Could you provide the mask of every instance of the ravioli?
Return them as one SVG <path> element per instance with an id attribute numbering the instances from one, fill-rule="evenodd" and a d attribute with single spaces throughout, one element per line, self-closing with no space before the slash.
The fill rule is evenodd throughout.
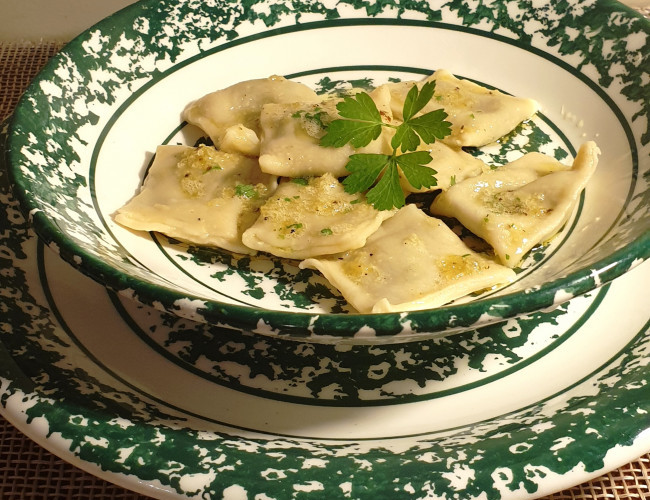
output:
<path id="1" fill-rule="evenodd" d="M 435 143 L 423 145 L 417 149 L 429 152 L 433 160 L 426 166 L 436 171 L 435 176 L 437 181 L 436 185 L 429 188 L 424 188 L 418 189 L 412 186 L 400 170 L 400 183 L 402 188 L 406 193 L 413 192 L 423 192 L 448 189 L 450 186 L 463 180 L 481 174 L 484 170 L 489 168 L 484 162 L 466 152 L 459 147 L 450 146 L 437 140 Z"/>
<path id="2" fill-rule="evenodd" d="M 117 223 L 135 230 L 156 231 L 177 239 L 201 245 L 215 246 L 239 253 L 249 254 L 256 253 L 241 242 L 242 232 L 257 220 L 259 206 L 277 187 L 277 177 L 260 172 L 257 160 L 233 153 L 225 153 L 208 146 L 193 147 L 164 145 L 157 148 L 155 158 L 139 193 L 117 212 L 114 218 Z"/>
<path id="3" fill-rule="evenodd" d="M 345 98 L 333 93 L 321 97 L 305 85 L 278 76 L 245 81 L 204 96 L 184 107 L 182 118 L 206 132 L 216 146 L 160 146 L 140 192 L 115 214 L 114 221 L 134 230 L 157 231 L 192 244 L 213 246 L 244 254 L 266 253 L 282 258 L 301 260 L 299 267 L 319 270 L 361 314 L 417 310 L 438 307 L 474 292 L 490 289 L 515 280 L 515 268 L 530 249 L 552 237 L 567 221 L 578 198 L 595 169 L 600 151 L 593 141 L 582 146 L 571 167 L 541 153 L 530 153 L 504 167 L 491 167 L 462 148 L 485 146 L 501 139 L 516 148 L 516 135 L 506 136 L 540 109 L 535 100 L 513 97 L 439 70 L 423 81 L 388 82 L 345 104 L 344 120 L 328 126 L 341 118 L 337 105 Z M 441 190 L 430 207 L 431 213 L 455 218 L 474 235 L 461 241 L 459 223 L 452 229 L 439 219 L 427 215 L 414 204 L 388 210 L 378 209 L 403 204 L 407 194 Z M 436 140 L 447 132 L 438 115 L 400 127 L 406 115 L 414 118 L 442 108 L 451 124 L 451 134 Z M 419 96 L 406 106 L 406 98 L 414 85 L 421 89 L 429 81 L 435 81 L 434 96 L 413 92 Z M 421 153 L 406 157 L 405 152 L 429 151 L 432 160 L 426 165 L 437 179 L 435 186 L 419 188 L 430 181 Z M 362 148 L 351 145 L 364 143 L 380 129 L 379 137 Z M 328 131 L 335 147 L 320 146 Z M 397 133 L 400 140 L 395 149 L 390 143 Z M 363 90 L 353 89 L 346 93 L 351 96 Z M 377 210 L 366 199 L 367 194 L 376 204 Z"/>
<path id="4" fill-rule="evenodd" d="M 299 267 L 317 269 L 338 289 L 347 301 L 361 313 L 373 313 L 427 309 L 440 306 L 465 295 L 511 281 L 515 276 L 514 271 L 472 251 L 459 237 L 440 220 L 428 216 L 413 205 L 406 205 L 370 236 L 364 247 L 331 257 L 305 259 Z"/>
<path id="5" fill-rule="evenodd" d="M 340 118 L 336 106 L 341 98 L 328 98 L 316 104 L 292 103 L 268 104 L 263 106 L 260 117 L 261 130 L 260 157 L 260 167 L 265 172 L 288 177 L 318 176 L 328 173 L 340 177 L 350 174 L 345 168 L 351 153 L 370 153 L 391 154 L 390 139 L 393 135 L 392 130 L 384 128 L 380 137 L 365 147 L 357 149 L 348 144 L 339 148 L 319 146 L 320 139 L 325 135 L 325 127 L 332 121 Z M 376 104 L 386 112 L 389 105 L 389 93 L 374 93 Z M 385 120 L 390 121 L 389 115 Z"/>
<path id="6" fill-rule="evenodd" d="M 307 180 L 297 179 L 281 183 L 274 194 L 260 209 L 260 217 L 243 235 L 243 241 L 248 247 L 281 257 L 299 259 L 342 252 L 363 246 L 368 236 L 378 229 L 382 221 L 392 216 L 394 211 L 378 211 L 366 202 L 365 197 L 359 194 L 352 195 L 345 192 L 341 183 L 329 174 Z"/>
<path id="7" fill-rule="evenodd" d="M 517 266 L 525 254 L 538 243 L 546 241 L 561 229 L 568 219 L 579 196 L 596 168 L 600 151 L 594 142 L 586 142 L 580 149 L 571 168 L 541 153 L 529 153 L 509 164 L 454 185 L 437 197 L 431 205 L 431 213 L 455 218 L 468 229 L 492 246 L 501 263 L 509 267 Z"/>
<path id="8" fill-rule="evenodd" d="M 445 119 L 451 123 L 451 134 L 441 141 L 458 147 L 477 147 L 492 143 L 512 130 L 523 121 L 532 117 L 539 109 L 539 105 L 535 100 L 511 96 L 479 85 L 467 80 L 458 79 L 447 70 L 438 70 L 425 80 L 417 83 L 420 88 L 425 82 L 433 80 L 436 84 L 434 96 L 419 114 L 424 114 L 433 110 L 442 108 L 449 116 Z M 408 92 L 415 82 L 386 83 L 391 93 L 391 108 L 394 118 L 399 121 L 403 120 L 402 109 Z"/>
<path id="9" fill-rule="evenodd" d="M 260 114 L 263 105 L 270 103 L 288 103 L 295 102 L 314 103 L 322 99 L 310 88 L 306 85 L 288 80 L 280 76 L 272 76 L 268 78 L 244 81 L 206 95 L 188 104 L 183 111 L 183 119 L 189 123 L 197 126 L 207 133 L 217 147 L 223 151 L 240 153 L 255 156 L 259 154 Z"/>

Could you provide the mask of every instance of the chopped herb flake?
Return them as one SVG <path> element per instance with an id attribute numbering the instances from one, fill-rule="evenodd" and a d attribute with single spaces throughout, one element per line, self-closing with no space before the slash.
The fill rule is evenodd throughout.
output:
<path id="1" fill-rule="evenodd" d="M 250 199 L 256 198 L 258 195 L 258 193 L 254 186 L 249 184 L 240 184 L 235 187 L 235 194 L 240 197 Z"/>

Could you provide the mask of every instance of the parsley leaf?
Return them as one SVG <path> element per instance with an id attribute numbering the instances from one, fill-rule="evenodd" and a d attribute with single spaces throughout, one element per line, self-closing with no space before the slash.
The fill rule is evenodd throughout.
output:
<path id="1" fill-rule="evenodd" d="M 348 96 L 343 99 L 344 100 L 336 105 L 340 115 L 345 118 L 379 122 L 380 124 L 382 123 L 380 114 L 372 98 L 366 92 L 361 92 L 353 96 Z"/>
<path id="2" fill-rule="evenodd" d="M 396 161 L 401 170 L 406 178 L 413 187 L 417 189 L 432 187 L 437 185 L 437 181 L 435 177 L 437 171 L 426 166 L 432 159 L 428 151 L 421 151 L 396 156 Z"/>
<path id="3" fill-rule="evenodd" d="M 402 207 L 405 202 L 405 196 L 400 184 L 399 175 L 400 169 L 406 178 L 416 189 L 438 185 L 435 177 L 436 171 L 426 166 L 431 160 L 430 153 L 423 151 L 399 155 L 360 154 L 351 155 L 346 168 L 352 173 L 343 180 L 344 190 L 350 194 L 368 190 L 367 199 L 377 210 L 389 210 L 395 207 Z M 379 180 L 373 187 L 378 178 Z"/>
<path id="4" fill-rule="evenodd" d="M 402 207 L 405 203 L 405 195 L 400 185 L 398 169 L 396 157 L 389 157 L 387 165 L 379 181 L 372 189 L 368 191 L 367 196 L 368 201 L 378 210 L 389 210 L 395 207 Z"/>
<path id="5" fill-rule="evenodd" d="M 380 136 L 383 123 L 381 116 L 374 102 L 367 93 L 361 92 L 352 97 L 348 96 L 336 106 L 339 113 L 344 119 L 333 120 L 328 126 L 326 135 L 321 139 L 320 144 L 326 147 L 341 147 L 349 143 L 356 148 L 364 147 Z"/>
<path id="6" fill-rule="evenodd" d="M 411 151 L 415 151 L 421 142 L 420 138 L 414 130 L 410 126 L 409 122 L 404 122 L 397 128 L 396 132 L 391 141 L 391 146 L 395 149 L 401 148 L 402 151 L 406 152 Z"/>
<path id="7" fill-rule="evenodd" d="M 352 173 L 343 180 L 344 190 L 351 194 L 368 190 L 378 178 L 390 159 L 390 156 L 377 154 L 365 154 L 362 153 L 350 155 L 346 168 Z"/>
<path id="8" fill-rule="evenodd" d="M 451 133 L 451 124 L 444 119 L 449 115 L 442 109 L 438 109 L 413 118 L 415 114 L 423 109 L 433 96 L 435 89 L 435 81 L 431 81 L 424 84 L 420 91 L 416 85 L 412 86 L 407 95 L 403 108 L 403 123 L 398 126 L 395 134 L 391 141 L 391 146 L 395 149 L 401 148 L 403 152 L 415 151 L 423 139 L 426 144 L 434 143 L 436 139 L 441 139 Z"/>
<path id="9" fill-rule="evenodd" d="M 429 81 L 424 84 L 421 90 L 418 90 L 417 85 L 413 85 L 407 94 L 403 108 L 403 117 L 404 121 L 408 121 L 416 114 L 423 109 L 433 96 L 435 89 L 435 81 Z"/>
<path id="10" fill-rule="evenodd" d="M 451 123 L 444 119 L 449 115 L 442 109 L 437 109 L 415 118 L 409 122 L 410 126 L 421 138 L 426 144 L 431 144 L 437 139 L 442 139 L 451 134 Z"/>
<path id="11" fill-rule="evenodd" d="M 344 98 L 337 106 L 341 119 L 334 120 L 327 127 L 327 131 L 319 143 L 323 146 L 341 147 L 349 143 L 356 148 L 364 147 L 380 136 L 383 127 L 395 129 L 395 134 L 391 140 L 392 154 L 381 154 L 361 153 L 350 155 L 346 168 L 351 173 L 343 180 L 344 190 L 350 194 L 367 191 L 367 200 L 378 210 L 389 210 L 394 207 L 399 208 L 405 204 L 405 195 L 400 183 L 400 170 L 411 185 L 417 189 L 437 186 L 436 171 L 426 166 L 433 160 L 428 151 L 416 151 L 423 141 L 428 145 L 451 134 L 451 124 L 445 120 L 448 114 L 441 108 L 417 116 L 426 106 L 434 96 L 435 88 L 435 81 L 425 82 L 421 89 L 415 83 L 407 94 L 403 107 L 403 122 L 398 125 L 384 122 L 374 102 L 369 95 L 363 92 Z"/>

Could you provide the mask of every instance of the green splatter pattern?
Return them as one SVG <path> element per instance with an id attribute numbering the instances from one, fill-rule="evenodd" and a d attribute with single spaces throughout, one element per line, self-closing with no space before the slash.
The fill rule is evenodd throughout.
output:
<path id="1" fill-rule="evenodd" d="M 518 313 L 556 305 L 557 296 L 572 297 L 610 280 L 650 253 L 647 231 L 647 169 L 638 159 L 650 142 L 647 119 L 649 87 L 641 69 L 648 64 L 648 22 L 620 9 L 615 2 L 584 0 L 535 6 L 518 0 L 493 3 L 478 2 L 473 8 L 460 1 L 437 2 L 351 1 L 334 4 L 302 1 L 224 3 L 217 1 L 150 1 L 119 12 L 70 43 L 47 67 L 19 105 L 9 136 L 8 156 L 20 201 L 43 240 L 74 266 L 122 294 L 178 314 L 243 329 L 288 336 L 350 336 L 369 331 L 386 338 L 407 331 L 423 335 L 476 326 L 487 318 L 510 318 Z M 223 288 L 211 296 L 204 288 L 177 289 L 169 279 L 151 272 L 113 237 L 97 209 L 91 166 L 98 151 L 92 147 L 105 112 L 108 116 L 150 85 L 200 56 L 274 29 L 289 31 L 307 26 L 333 27 L 366 22 L 367 18 L 389 24 L 409 23 L 421 27 L 451 27 L 473 35 L 490 37 L 531 51 L 548 52 L 550 58 L 577 73 L 581 69 L 599 85 L 627 98 L 630 123 L 621 124 L 640 130 L 637 138 L 630 137 L 632 164 L 629 199 L 612 228 L 602 235 L 603 243 L 580 255 L 545 288 L 509 288 L 526 293 L 478 301 L 455 308 L 401 315 L 349 315 L 337 295 L 311 275 L 294 273 L 283 265 L 275 265 L 270 280 L 245 265 L 242 259 L 230 263 L 243 266 L 214 269 L 214 284 L 223 282 Z M 479 153 L 491 155 L 492 160 L 505 160 L 513 147 L 539 146 L 560 159 L 571 153 L 548 139 L 544 127 L 525 125 L 497 151 Z M 319 84 L 322 91 L 340 88 L 338 79 L 324 75 Z M 229 290 L 244 286 L 244 296 L 220 300 Z M 540 251 L 530 256 L 531 265 L 542 260 Z M 362 78 L 350 83 L 362 87 L 370 82 Z M 187 262 L 196 262 L 196 251 Z"/>

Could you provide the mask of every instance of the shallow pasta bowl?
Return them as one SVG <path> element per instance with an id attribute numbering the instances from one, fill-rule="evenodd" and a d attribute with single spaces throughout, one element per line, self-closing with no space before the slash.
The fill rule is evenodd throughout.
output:
<path id="1" fill-rule="evenodd" d="M 6 152 L 17 195 L 40 237 L 65 260 L 109 288 L 145 304 L 201 322 L 268 335 L 283 335 L 317 340 L 384 341 L 429 337 L 472 328 L 553 306 L 590 291 L 628 271 L 650 255 L 649 209 L 650 131 L 647 118 L 650 87 L 647 76 L 649 23 L 617 2 L 570 2 L 566 8 L 549 5 L 523 7 L 517 2 L 503 2 L 471 12 L 458 2 L 435 2 L 405 6 L 255 1 L 246 8 L 227 2 L 143 1 L 115 14 L 78 37 L 47 65 L 22 98 L 11 124 Z M 481 151 L 496 163 L 526 150 L 539 150 L 569 159 L 584 141 L 595 140 L 602 151 L 600 165 L 562 232 L 549 243 L 534 249 L 524 261 L 513 284 L 435 309 L 404 313 L 356 314 L 322 277 L 287 260 L 238 256 L 225 251 L 182 244 L 157 234 L 132 233 L 114 222 L 111 215 L 137 192 L 157 144 L 193 144 L 197 133 L 179 118 L 186 103 L 203 95 L 240 81 L 277 74 L 317 87 L 347 83 L 378 84 L 394 79 L 419 79 L 439 68 L 514 95 L 534 98 L 543 106 L 529 128 Z"/>

